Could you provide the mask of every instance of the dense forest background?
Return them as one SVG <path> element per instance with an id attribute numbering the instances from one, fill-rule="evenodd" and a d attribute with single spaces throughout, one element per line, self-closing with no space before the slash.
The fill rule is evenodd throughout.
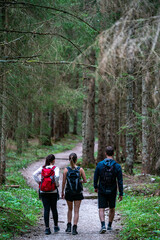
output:
<path id="1" fill-rule="evenodd" d="M 5 183 L 6 155 L 6 144 L 9 138 L 16 142 L 17 152 L 21 154 L 31 138 L 38 138 L 41 145 L 51 145 L 69 133 L 82 135 L 83 147 L 83 165 L 89 167 L 104 158 L 104 150 L 106 145 L 113 145 L 116 150 L 116 157 L 117 161 L 125 163 L 125 171 L 133 175 L 134 162 L 142 162 L 142 173 L 160 174 L 160 76 L 159 72 L 160 62 L 160 5 L 159 0 L 117 0 L 113 1 L 105 0 L 67 0 L 43 1 L 39 0 L 11 1 L 2 0 L 0 4 L 0 88 L 0 184 Z M 96 160 L 94 154 L 94 144 L 96 139 L 98 143 L 98 152 Z"/>

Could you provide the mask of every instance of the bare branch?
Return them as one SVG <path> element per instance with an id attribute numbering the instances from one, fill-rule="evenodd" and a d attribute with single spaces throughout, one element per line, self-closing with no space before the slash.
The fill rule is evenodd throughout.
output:
<path id="1" fill-rule="evenodd" d="M 32 60 L 20 61 L 12 59 L 13 60 L 0 60 L 0 62 L 5 63 L 16 63 L 31 64 L 39 64 L 40 66 L 40 64 L 44 65 L 42 64 L 47 65 L 67 65 L 71 64 L 70 65 L 74 64 L 75 65 L 84 66 L 90 68 L 90 67 L 95 68 L 97 68 L 97 66 L 93 65 L 75 62 L 63 61 L 58 61 L 48 62 L 42 61 Z M 23 58 L 25 58 L 24 56 Z M 29 56 L 28 58 L 30 58 Z"/>
<path id="2" fill-rule="evenodd" d="M 74 15 L 74 14 L 69 12 L 65 10 L 55 8 L 46 6 L 42 6 L 35 4 L 28 3 L 22 2 L 5 2 L 5 4 L 14 5 L 22 5 L 30 7 L 35 7 L 40 8 L 53 10 L 59 12 L 70 15 L 71 16 L 75 18 L 84 23 L 95 31 L 99 33 L 98 30 L 97 30 L 87 22 L 78 16 Z M 4 4 L 3 0 L 2 2 L 1 0 L 0 3 Z"/>
<path id="3" fill-rule="evenodd" d="M 0 32 L 16 33 L 21 34 L 26 34 L 41 35 L 45 36 L 49 35 L 52 36 L 56 36 L 60 37 L 65 40 L 72 44 L 81 54 L 82 52 L 79 47 L 74 44 L 71 40 L 60 34 L 56 33 L 48 33 L 50 32 L 44 33 L 39 32 L 27 31 L 12 30 L 4 29 L 0 29 Z"/>
<path id="4" fill-rule="evenodd" d="M 40 57 L 42 55 L 36 55 L 32 56 L 17 56 L 13 57 L 7 56 L 3 57 L 2 60 L 0 60 L 1 61 L 3 61 L 4 59 L 4 61 L 8 60 L 12 60 L 23 59 L 27 59 L 25 58 L 29 59 L 37 57 Z"/>

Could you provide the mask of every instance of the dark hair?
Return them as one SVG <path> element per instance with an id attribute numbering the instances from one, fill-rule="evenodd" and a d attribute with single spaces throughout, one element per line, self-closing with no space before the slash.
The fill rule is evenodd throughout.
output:
<path id="1" fill-rule="evenodd" d="M 52 154 L 51 154 L 46 157 L 45 166 L 51 165 L 49 164 L 53 162 L 54 159 L 55 161 L 55 156 Z"/>
<path id="2" fill-rule="evenodd" d="M 73 169 L 77 160 L 77 156 L 76 153 L 71 153 L 69 156 L 70 164 Z"/>
<path id="3" fill-rule="evenodd" d="M 106 151 L 105 151 L 108 156 L 113 156 L 114 154 L 114 148 L 111 146 L 107 146 L 106 149 Z"/>

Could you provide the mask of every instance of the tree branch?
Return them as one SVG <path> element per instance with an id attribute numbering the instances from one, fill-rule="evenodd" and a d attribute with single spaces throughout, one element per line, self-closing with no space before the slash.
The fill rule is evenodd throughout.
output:
<path id="1" fill-rule="evenodd" d="M 33 56 L 17 56 L 13 57 L 7 56 L 3 57 L 0 61 L 6 60 L 4 61 L 8 60 L 12 60 L 23 59 L 27 59 L 25 58 L 29 59 L 37 57 L 40 57 L 42 55 L 37 55 Z"/>
<path id="2" fill-rule="evenodd" d="M 69 12 L 65 10 L 55 8 L 46 6 L 43 6 L 35 4 L 28 3 L 22 2 L 5 2 L 5 4 L 14 5 L 22 5 L 30 7 L 36 7 L 40 8 L 53 10 L 59 12 L 70 15 L 71 16 L 75 18 L 84 23 L 98 33 L 99 33 L 98 30 L 97 30 L 87 22 L 78 16 L 74 15 L 74 14 Z M 0 1 L 1 4 L 4 4 L 4 2 L 2 1 Z"/>
<path id="3" fill-rule="evenodd" d="M 53 65 L 65 65 L 70 64 L 70 65 L 74 64 L 75 65 L 84 66 L 88 68 L 92 67 L 93 68 L 97 68 L 97 66 L 93 65 L 86 64 L 82 63 L 71 62 L 67 61 L 58 61 L 48 62 L 42 61 L 32 60 L 20 61 L 13 59 L 9 60 L 11 59 L 7 60 L 0 60 L 0 62 L 5 63 L 16 63 L 31 64 L 38 64 Z M 25 58 L 24 56 L 23 58 Z M 29 56 L 28 58 L 30 58 Z"/>
<path id="4" fill-rule="evenodd" d="M 27 34 L 40 35 L 47 36 L 45 35 L 56 36 L 60 37 L 65 40 L 72 44 L 81 54 L 83 52 L 79 49 L 80 48 L 76 46 L 71 40 L 60 34 L 56 33 L 48 33 L 50 32 L 46 33 L 36 32 L 30 31 L 26 31 L 12 30 L 4 29 L 0 29 L 0 32 L 16 33 L 21 34 Z"/>

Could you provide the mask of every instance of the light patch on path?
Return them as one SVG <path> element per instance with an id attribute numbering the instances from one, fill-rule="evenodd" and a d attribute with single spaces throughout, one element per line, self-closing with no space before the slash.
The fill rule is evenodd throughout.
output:
<path id="1" fill-rule="evenodd" d="M 52 234 L 47 236 L 44 234 L 45 226 L 44 228 L 43 213 L 36 227 L 33 227 L 30 232 L 20 237 L 16 237 L 15 240 L 25 240 L 29 239 L 36 240 L 70 240 L 74 239 L 79 240 L 101 240 L 105 239 L 110 240 L 114 240 L 118 239 L 117 235 L 122 226 L 120 222 L 121 217 L 117 212 L 113 224 L 113 231 L 108 231 L 104 234 L 99 234 L 100 227 L 100 223 L 98 214 L 97 199 L 84 199 L 81 204 L 80 211 L 78 226 L 77 231 L 78 229 L 78 235 L 74 236 L 70 234 L 66 234 L 65 231 L 67 223 L 67 205 L 65 200 L 60 199 L 57 204 L 59 218 L 59 222 L 60 232 L 55 234 L 53 230 L 54 226 L 52 216 L 50 218 L 50 226 Z M 55 154 L 55 157 L 59 159 L 57 159 L 55 165 L 60 168 L 60 188 L 61 188 L 62 174 L 64 168 L 70 163 L 66 160 L 61 160 L 58 158 L 68 158 L 69 154 L 73 152 L 77 154 L 78 158 L 82 156 L 82 143 L 78 143 L 75 148 L 70 151 L 66 151 L 61 153 Z M 35 170 L 39 167 L 44 165 L 44 159 L 39 161 L 32 164 L 25 169 L 22 170 L 22 175 L 26 178 L 29 185 L 38 191 L 38 186 L 33 179 L 32 175 Z M 86 189 L 84 189 L 84 196 L 91 196 Z M 108 221 L 108 210 L 106 210 L 106 225 Z M 97 143 L 94 148 L 97 149 Z M 58 191 L 61 192 L 61 189 Z"/>

